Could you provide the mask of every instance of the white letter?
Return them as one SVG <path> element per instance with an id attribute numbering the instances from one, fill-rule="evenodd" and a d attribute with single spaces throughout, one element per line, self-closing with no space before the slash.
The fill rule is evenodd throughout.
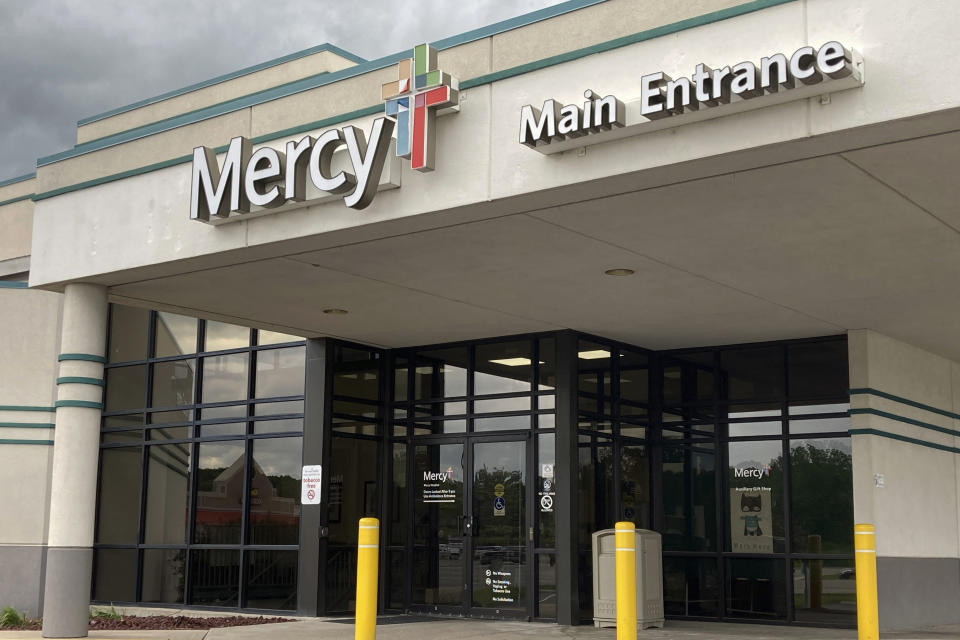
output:
<path id="1" fill-rule="evenodd" d="M 778 53 L 771 56 L 762 58 L 761 61 L 761 88 L 772 93 L 779 92 L 780 88 L 789 89 L 794 88 L 795 83 L 789 72 L 789 63 L 786 57 L 782 53 Z M 776 80 L 771 78 L 771 70 L 775 65 L 777 72 L 777 76 Z"/>
<path id="2" fill-rule="evenodd" d="M 344 143 L 340 130 L 333 129 L 325 132 L 316 140 L 310 156 L 309 167 L 311 179 L 318 189 L 335 194 L 346 193 L 352 189 L 356 183 L 356 177 L 351 173 L 342 171 L 332 177 L 330 174 L 332 157 L 337 147 Z"/>
<path id="3" fill-rule="evenodd" d="M 815 53 L 812 47 L 807 46 L 799 49 L 792 55 L 790 62 L 790 71 L 793 77 L 800 80 L 805 84 L 814 84 L 822 80 L 822 75 L 815 69 Z"/>
<path id="4" fill-rule="evenodd" d="M 243 192 L 242 185 L 243 175 L 251 153 L 251 144 L 246 138 L 238 137 L 232 139 L 226 154 L 222 169 L 218 169 L 215 151 L 206 147 L 198 147 L 194 149 L 192 172 L 191 205 L 191 220 L 209 221 L 210 214 L 223 218 L 228 217 L 231 211 L 248 212 L 249 205 Z M 230 194 L 229 202 L 224 197 L 228 190 Z M 217 183 L 216 191 L 211 185 Z"/>
<path id="5" fill-rule="evenodd" d="M 310 156 L 304 154 L 313 146 L 315 139 L 311 136 L 306 136 L 298 142 L 291 141 L 286 143 L 286 155 L 287 159 L 285 183 L 285 194 L 287 198 L 300 202 L 306 199 L 306 174 Z"/>
<path id="6" fill-rule="evenodd" d="M 757 88 L 757 70 L 754 64 L 748 61 L 733 66 L 733 79 L 731 85 L 731 89 L 733 94 L 739 95 L 745 99 L 756 97 L 762 94 L 762 90 Z"/>
<path id="7" fill-rule="evenodd" d="M 371 143 L 367 145 L 362 131 L 351 126 L 343 128 L 346 143 L 357 178 L 357 188 L 343 200 L 347 207 L 359 209 L 366 208 L 372 201 L 378 188 L 383 167 L 392 137 L 394 120 L 381 116 L 374 121 L 371 131 Z"/>
<path id="8" fill-rule="evenodd" d="M 641 114 L 650 119 L 657 119 L 668 116 L 672 114 L 664 110 L 664 106 L 665 98 L 661 88 L 672 79 L 662 72 L 658 72 L 647 75 L 641 77 Z"/>
<path id="9" fill-rule="evenodd" d="M 548 144 L 552 141 L 558 139 L 556 127 L 556 123 L 559 118 L 559 105 L 554 99 L 544 101 L 542 111 L 528 105 L 522 106 L 521 111 L 520 143 L 533 148 L 539 145 Z"/>
<path id="10" fill-rule="evenodd" d="M 852 74 L 853 70 L 851 65 L 852 57 L 849 51 L 845 49 L 841 43 L 835 41 L 831 41 L 822 46 L 817 55 L 817 67 L 821 72 L 830 77 L 836 79 L 848 76 Z"/>
<path id="11" fill-rule="evenodd" d="M 594 127 L 603 130 L 608 130 L 615 126 L 620 127 L 625 126 L 625 107 L 623 103 L 612 95 L 608 95 L 601 99 L 595 100 L 593 109 L 594 113 Z"/>
<path id="12" fill-rule="evenodd" d="M 285 157 L 283 153 L 269 147 L 264 147 L 253 153 L 249 161 L 247 170 L 244 180 L 244 192 L 251 205 L 272 208 L 282 205 L 286 200 L 283 196 L 283 188 L 276 184 L 265 192 L 261 194 L 258 190 L 259 182 L 267 182 L 279 177 L 283 174 L 285 167 Z M 264 168 L 258 168 L 258 164 L 265 164 Z"/>
<path id="13" fill-rule="evenodd" d="M 685 77 L 681 77 L 666 84 L 666 109 L 672 113 L 676 114 L 680 114 L 686 111 L 694 111 L 699 109 L 699 102 L 692 101 L 691 80 Z M 680 100 L 676 99 L 679 90 Z"/>
<path id="14" fill-rule="evenodd" d="M 561 117 L 557 125 L 557 134 L 569 137 L 577 137 L 585 135 L 585 132 L 580 131 L 580 121 L 582 117 L 581 109 L 575 105 L 571 104 L 565 106 L 560 109 L 559 113 Z"/>

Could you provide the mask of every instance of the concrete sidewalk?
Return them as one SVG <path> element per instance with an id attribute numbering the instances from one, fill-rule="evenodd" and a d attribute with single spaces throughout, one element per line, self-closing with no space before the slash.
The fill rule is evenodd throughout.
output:
<path id="1" fill-rule="evenodd" d="M 389 616 L 380 619 L 377 632 L 378 640 L 424 640 L 436 638 L 463 640 L 510 640 L 518 638 L 544 638 L 598 640 L 615 640 L 615 629 L 595 630 L 592 626 L 568 627 L 538 623 Z M 305 636 L 315 640 L 352 640 L 354 636 L 353 622 L 349 619 L 309 618 L 287 623 L 221 628 L 208 630 L 156 631 L 99 631 L 91 633 L 90 639 L 115 640 L 302 640 Z M 647 629 L 638 637 L 653 640 L 696 640 L 745 638 L 751 640 L 857 640 L 857 631 L 816 628 L 704 622 L 668 621 L 665 629 Z M 960 625 L 911 631 L 880 634 L 884 640 L 943 640 L 960 637 Z M 40 632 L 0 631 L 0 640 L 39 640 Z"/>

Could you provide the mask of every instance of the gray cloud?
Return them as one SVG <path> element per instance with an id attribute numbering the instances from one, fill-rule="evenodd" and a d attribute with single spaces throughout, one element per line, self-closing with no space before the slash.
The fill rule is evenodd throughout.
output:
<path id="1" fill-rule="evenodd" d="M 335 2 L 328 0 L 235 0 L 228 2 L 188 0 L 10 0 L 0 4 L 0 24 L 4 25 L 0 46 L 0 122 L 5 123 L 0 131 L 0 180 L 34 171 L 36 158 L 68 149 L 74 145 L 76 120 L 328 41 L 369 60 L 405 49 L 419 42 L 433 41 L 554 4 L 559 0 L 473 0 L 464 3 L 447 0 L 417 0 L 411 3 L 382 0 Z"/>

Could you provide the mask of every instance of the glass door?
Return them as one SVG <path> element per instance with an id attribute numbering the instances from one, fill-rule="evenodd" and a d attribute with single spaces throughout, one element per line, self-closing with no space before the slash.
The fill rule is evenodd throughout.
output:
<path id="1" fill-rule="evenodd" d="M 413 548 L 410 611 L 422 613 L 501 618 L 526 618 L 530 616 L 530 576 L 527 572 L 529 530 L 526 435 L 510 438 L 492 437 L 420 442 L 414 444 L 413 487 Z"/>
<path id="2" fill-rule="evenodd" d="M 526 439 L 472 442 L 471 530 L 472 544 L 472 576 L 471 615 L 485 617 L 529 617 L 528 554 L 528 528 Z"/>
<path id="3" fill-rule="evenodd" d="M 465 467 L 465 442 L 456 442 L 419 444 L 415 446 L 413 487 L 414 541 L 412 572 L 411 609 L 420 612 L 465 616 L 467 603 L 467 578 L 465 562 L 468 552 L 468 531 L 470 524 L 465 515 L 466 496 Z"/>

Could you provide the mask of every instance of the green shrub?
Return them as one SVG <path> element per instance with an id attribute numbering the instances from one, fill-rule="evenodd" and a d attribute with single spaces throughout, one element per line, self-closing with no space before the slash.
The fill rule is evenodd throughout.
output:
<path id="1" fill-rule="evenodd" d="M 90 618 L 92 619 L 97 618 L 113 620 L 122 620 L 123 616 L 118 612 L 112 604 L 109 610 L 99 609 L 91 613 Z"/>
<path id="2" fill-rule="evenodd" d="M 23 626 L 28 623 L 28 619 L 25 614 L 17 610 L 13 607 L 7 606 L 0 613 L 0 628 L 11 628 Z"/>

